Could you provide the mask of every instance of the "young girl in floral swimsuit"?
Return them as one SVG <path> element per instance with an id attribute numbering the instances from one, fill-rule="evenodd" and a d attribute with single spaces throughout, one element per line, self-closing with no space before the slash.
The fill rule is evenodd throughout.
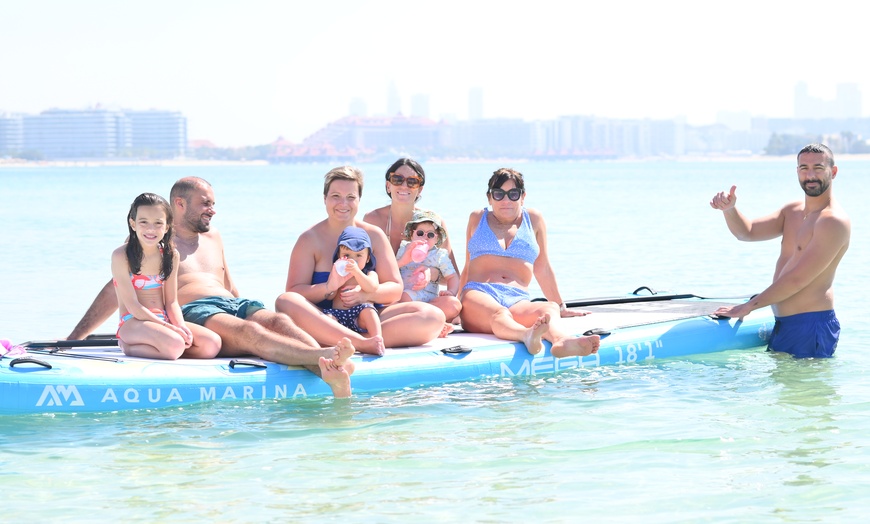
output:
<path id="1" fill-rule="evenodd" d="M 158 195 L 151 193 L 143 193 L 134 199 L 127 217 L 129 236 L 128 242 L 113 251 L 111 266 L 120 315 L 120 319 L 117 333 L 119 344 L 126 355 L 173 360 L 179 358 L 193 342 L 193 335 L 185 325 L 177 299 L 177 271 L 179 256 L 172 242 L 172 211 L 167 201 Z"/>

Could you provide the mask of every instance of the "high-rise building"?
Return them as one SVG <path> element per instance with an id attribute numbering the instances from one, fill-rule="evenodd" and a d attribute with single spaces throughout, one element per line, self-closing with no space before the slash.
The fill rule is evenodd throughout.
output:
<path id="1" fill-rule="evenodd" d="M 131 134 L 130 153 L 134 156 L 152 158 L 175 158 L 185 155 L 187 148 L 187 119 L 180 112 L 160 110 L 134 111 L 127 110 L 123 113 L 129 121 Z"/>
<path id="2" fill-rule="evenodd" d="M 17 115 L 5 113 L 0 113 L 0 157 L 21 153 L 23 150 L 23 120 L 21 115 Z"/>
<path id="3" fill-rule="evenodd" d="M 25 150 L 40 152 L 43 157 L 49 159 L 84 158 L 113 158 L 130 148 L 131 137 L 129 120 L 118 110 L 99 109 L 77 110 L 51 109 L 36 115 L 28 115 L 23 117 L 24 145 Z"/>
<path id="4" fill-rule="evenodd" d="M 157 110 L 138 111 L 95 108 L 82 110 L 52 109 L 36 115 L 25 115 L 21 117 L 20 147 L 9 150 L 38 155 L 46 159 L 73 159 L 134 157 L 139 158 L 176 158 L 185 154 L 187 147 L 187 120 L 180 112 Z"/>

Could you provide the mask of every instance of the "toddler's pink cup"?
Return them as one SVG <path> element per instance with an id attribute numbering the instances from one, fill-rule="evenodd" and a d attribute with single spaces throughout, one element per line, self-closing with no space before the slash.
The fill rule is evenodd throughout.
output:
<path id="1" fill-rule="evenodd" d="M 412 260 L 417 263 L 422 262 L 427 257 L 428 251 L 428 246 L 424 244 L 420 244 L 413 248 L 411 255 Z"/>

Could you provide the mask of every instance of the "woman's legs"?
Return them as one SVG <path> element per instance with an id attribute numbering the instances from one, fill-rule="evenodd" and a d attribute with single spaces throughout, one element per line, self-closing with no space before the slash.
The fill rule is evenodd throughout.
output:
<path id="1" fill-rule="evenodd" d="M 530 325 L 538 319 L 546 316 L 548 325 L 547 331 L 543 334 L 543 338 L 552 344 L 551 353 L 554 357 L 561 358 L 569 356 L 586 356 L 597 352 L 600 342 L 599 335 L 585 336 L 576 336 L 566 331 L 564 322 L 561 318 L 558 305 L 553 302 L 539 302 L 521 301 L 509 308 L 515 319 L 524 325 Z"/>
<path id="2" fill-rule="evenodd" d="M 459 322 L 458 316 L 461 306 L 459 299 L 453 296 L 438 296 L 428 302 L 442 311 L 445 316 L 445 322 L 442 326 L 440 331 L 438 337 L 442 338 L 454 330 L 453 321 Z M 414 302 L 415 300 L 406 291 L 401 295 L 400 303 Z"/>
<path id="3" fill-rule="evenodd" d="M 543 335 L 548 329 L 549 316 L 539 316 L 526 325 L 515 318 L 512 311 L 498 303 L 493 297 L 481 291 L 473 290 L 466 290 L 462 300 L 462 309 L 460 313 L 463 329 L 471 332 L 486 333 L 491 333 L 500 339 L 523 342 L 531 354 L 537 354 L 543 347 L 541 341 Z"/>
<path id="4" fill-rule="evenodd" d="M 341 325 L 333 318 L 323 314 L 320 310 L 301 295 L 293 292 L 285 292 L 276 299 L 275 307 L 277 311 L 288 315 L 298 327 L 315 339 L 319 345 L 330 345 L 343 338 L 348 338 L 356 349 L 363 353 L 382 355 L 385 343 L 383 339 L 378 337 L 367 338 Z"/>
<path id="5" fill-rule="evenodd" d="M 569 356 L 585 356 L 597 352 L 600 342 L 600 336 L 575 336 L 565 331 L 564 324 L 560 316 L 558 306 L 552 302 L 533 302 L 525 300 L 518 302 L 507 309 L 486 293 L 475 290 L 467 290 L 463 296 L 461 316 L 464 329 L 473 332 L 491 333 L 502 339 L 520 341 L 525 343 L 530 353 L 537 354 L 542 349 L 541 338 L 552 343 L 551 354 L 559 359 Z"/>
<path id="6" fill-rule="evenodd" d="M 445 316 L 448 322 L 452 322 L 456 318 L 457 318 L 461 310 L 462 305 L 459 299 L 453 296 L 438 296 L 431 300 L 429 303 L 441 309 Z"/>
<path id="7" fill-rule="evenodd" d="M 401 347 L 416 346 L 426 344 L 438 337 L 444 327 L 445 319 L 443 312 L 435 306 L 422 302 L 415 301 L 392 304 L 381 310 L 380 317 L 385 347 Z"/>

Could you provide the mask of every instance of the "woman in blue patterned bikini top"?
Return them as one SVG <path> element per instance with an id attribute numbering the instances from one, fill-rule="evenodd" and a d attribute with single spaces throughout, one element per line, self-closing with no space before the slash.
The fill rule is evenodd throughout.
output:
<path id="1" fill-rule="evenodd" d="M 542 214 L 537 210 L 524 207 L 525 191 L 523 175 L 516 170 L 503 168 L 494 172 L 489 181 L 487 195 L 492 212 L 485 208 L 470 214 L 467 229 L 466 261 L 462 274 L 461 317 L 463 328 L 471 332 L 490 333 L 501 339 L 523 342 L 530 353 L 534 355 L 544 349 L 543 340 L 551 343 L 551 354 L 556 357 L 584 356 L 597 352 L 600 341 L 598 335 L 574 337 L 561 318 L 584 316 L 588 312 L 568 309 L 562 300 L 547 252 L 546 226 Z M 548 302 L 532 302 L 528 290 L 532 277 L 536 279 Z"/>
<path id="2" fill-rule="evenodd" d="M 468 248 L 471 261 L 482 255 L 492 255 L 513 258 L 518 258 L 532 264 L 537 260 L 540 250 L 533 231 L 527 209 L 522 208 L 522 221 L 514 237 L 506 248 L 502 245 L 487 222 L 488 209 L 483 208 L 483 215 L 473 235 L 468 241 Z"/>

